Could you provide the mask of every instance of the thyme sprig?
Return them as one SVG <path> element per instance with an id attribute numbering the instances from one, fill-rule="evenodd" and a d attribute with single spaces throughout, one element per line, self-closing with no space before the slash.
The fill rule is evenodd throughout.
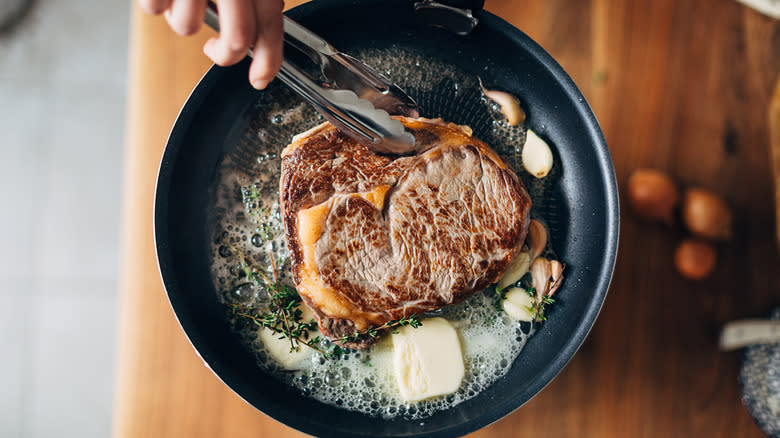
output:
<path id="1" fill-rule="evenodd" d="M 248 319 L 258 326 L 266 328 L 289 339 L 290 343 L 290 351 L 300 351 L 300 345 L 304 345 L 325 355 L 329 352 L 319 347 L 321 341 L 318 336 L 310 338 L 309 330 L 316 329 L 316 323 L 313 319 L 307 322 L 302 320 L 302 312 L 299 307 L 302 301 L 296 290 L 292 287 L 284 284 L 279 281 L 273 254 L 270 254 L 272 279 L 265 272 L 249 261 L 248 257 L 242 253 L 229 242 L 225 242 L 225 246 L 238 258 L 238 271 L 256 287 L 265 290 L 269 299 L 268 309 L 260 309 L 250 305 L 231 304 L 232 310 L 234 315 Z"/>
<path id="2" fill-rule="evenodd" d="M 546 291 L 539 297 L 537 291 L 533 285 L 533 280 L 529 271 L 514 285 L 524 290 L 531 297 L 535 299 L 529 309 L 533 320 L 542 321 L 546 321 L 546 317 L 544 313 L 546 306 L 552 304 L 556 301 L 549 295 L 550 291 L 555 290 L 563 278 L 563 275 L 559 276 L 554 282 L 549 284 Z M 501 312 L 503 309 L 501 302 L 506 299 L 506 295 L 508 288 L 501 290 L 495 289 L 496 297 L 494 304 L 497 311 Z M 567 267 L 564 263 L 563 270 Z"/>
<path id="3" fill-rule="evenodd" d="M 409 326 L 415 329 L 423 325 L 416 314 L 414 314 L 397 320 L 389 321 L 379 326 L 370 328 L 362 331 L 356 331 L 351 334 L 343 334 L 339 341 L 343 344 L 351 342 L 356 342 L 368 338 L 376 338 L 388 329 L 393 333 L 397 333 L 397 329 L 404 326 Z"/>
<path id="4" fill-rule="evenodd" d="M 310 336 L 309 331 L 318 329 L 316 320 L 303 321 L 301 308 L 302 300 L 295 288 L 280 282 L 277 273 L 276 262 L 270 253 L 272 279 L 261 269 L 255 265 L 229 242 L 225 242 L 225 246 L 239 259 L 237 270 L 256 287 L 264 289 L 267 293 L 269 300 L 268 308 L 258 308 L 251 305 L 231 304 L 233 314 L 249 320 L 258 327 L 263 327 L 290 340 L 290 352 L 300 351 L 300 344 L 312 349 L 329 359 L 339 358 L 347 351 L 335 343 L 326 344 L 320 336 Z M 349 335 L 343 335 L 340 340 L 342 344 L 359 341 L 368 338 L 376 338 L 387 329 L 396 332 L 398 327 L 409 326 L 416 328 L 423 325 L 416 314 L 396 320 L 391 320 L 379 326 L 360 331 L 356 331 Z"/>
<path id="5" fill-rule="evenodd" d="M 546 317 L 544 313 L 545 307 L 547 305 L 553 304 L 556 301 L 551 297 L 549 295 L 550 291 L 554 291 L 562 280 L 564 275 L 560 275 L 553 283 L 550 283 L 547 289 L 542 296 L 537 298 L 534 305 L 532 305 L 531 310 L 534 316 L 534 319 L 542 321 L 546 321 Z M 566 266 L 565 263 L 562 268 L 562 272 L 565 270 Z M 534 292 L 535 295 L 535 289 Z"/>
<path id="6" fill-rule="evenodd" d="M 317 351 L 326 356 L 328 352 L 319 347 L 321 340 L 319 336 L 309 337 L 308 331 L 316 328 L 316 323 L 313 319 L 309 322 L 294 321 L 295 325 L 289 330 L 279 327 L 280 320 L 276 315 L 269 313 L 258 313 L 256 308 L 249 306 L 244 306 L 236 304 L 231 305 L 234 315 L 248 319 L 258 326 L 266 328 L 277 334 L 284 336 L 291 340 L 291 351 L 299 351 L 300 345 L 304 345 Z M 300 320 L 300 313 L 296 317 Z M 296 313 L 301 311 L 298 309 Z"/>

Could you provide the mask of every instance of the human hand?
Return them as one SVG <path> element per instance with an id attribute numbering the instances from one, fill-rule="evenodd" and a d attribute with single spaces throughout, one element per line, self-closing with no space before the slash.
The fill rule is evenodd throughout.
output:
<path id="1" fill-rule="evenodd" d="M 252 47 L 253 58 L 249 71 L 249 80 L 253 87 L 259 89 L 264 89 L 280 69 L 282 59 L 283 25 L 282 18 L 283 0 L 220 0 L 219 5 L 220 36 L 208 39 L 203 48 L 204 53 L 218 65 L 223 66 L 232 65 L 241 61 Z M 148 13 L 155 15 L 163 14 L 170 27 L 177 33 L 184 36 L 191 35 L 197 32 L 203 24 L 207 0 L 138 0 L 141 7 Z"/>

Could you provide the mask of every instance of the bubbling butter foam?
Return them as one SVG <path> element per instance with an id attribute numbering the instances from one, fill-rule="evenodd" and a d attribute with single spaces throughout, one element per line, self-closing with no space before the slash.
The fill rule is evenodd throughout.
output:
<path id="1" fill-rule="evenodd" d="M 314 350 L 292 370 L 283 369 L 269 354 L 258 337 L 257 327 L 248 320 L 233 316 L 228 307 L 233 304 L 260 306 L 267 304 L 267 291 L 250 284 L 237 268 L 239 251 L 254 265 L 266 267 L 269 278 L 276 272 L 279 281 L 291 285 L 289 254 L 284 236 L 279 208 L 280 153 L 295 135 L 322 123 L 322 118 L 291 91 L 274 82 L 245 114 L 233 137 L 235 144 L 226 144 L 213 189 L 211 248 L 212 276 L 235 332 L 255 354 L 258 367 L 309 396 L 328 404 L 382 418 L 423 419 L 439 411 L 448 409 L 479 394 L 507 372 L 535 329 L 531 323 L 519 323 L 494 308 L 494 294 L 484 292 L 475 294 L 460 304 L 439 309 L 421 317 L 439 316 L 448 320 L 458 332 L 464 357 L 465 377 L 458 391 L 453 394 L 409 404 L 399 397 L 392 368 L 392 343 L 388 335 L 367 351 L 349 351 L 339 360 L 327 360 Z M 507 125 L 498 107 L 484 99 L 477 80 L 454 67 L 404 49 L 362 51 L 356 54 L 405 88 L 417 100 L 423 117 L 441 117 L 447 121 L 472 126 L 475 136 L 490 145 L 525 181 L 533 202 L 533 216 L 555 226 L 555 216 L 548 211 L 551 183 L 560 164 L 543 180 L 537 180 L 526 174 L 519 160 L 526 128 Z"/>

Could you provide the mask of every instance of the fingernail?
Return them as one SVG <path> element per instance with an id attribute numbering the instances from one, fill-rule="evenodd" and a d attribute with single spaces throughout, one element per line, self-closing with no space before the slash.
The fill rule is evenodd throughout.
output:
<path id="1" fill-rule="evenodd" d="M 265 80 L 261 80 L 259 79 L 252 82 L 252 86 L 256 89 L 261 90 L 267 87 L 267 86 L 269 82 Z"/>

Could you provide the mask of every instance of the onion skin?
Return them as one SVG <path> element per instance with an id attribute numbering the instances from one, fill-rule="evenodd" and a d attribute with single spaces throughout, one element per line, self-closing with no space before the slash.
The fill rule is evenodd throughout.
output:
<path id="1" fill-rule="evenodd" d="M 632 209 L 642 219 L 653 221 L 659 221 L 670 225 L 674 224 L 675 210 L 679 200 L 679 193 L 677 187 L 670 177 L 664 173 L 653 169 L 637 169 L 630 177 L 628 183 L 628 199 Z"/>
<path id="2" fill-rule="evenodd" d="M 716 251 L 712 244 L 698 239 L 686 239 L 679 244 L 675 251 L 674 258 L 675 267 L 682 276 L 694 280 L 700 280 L 709 276 L 714 270 L 716 263 Z"/>
<path id="3" fill-rule="evenodd" d="M 716 240 L 730 240 L 732 236 L 732 215 L 728 206 L 720 197 L 709 191 L 704 189 L 692 188 L 687 191 L 684 197 L 682 208 L 682 215 L 685 225 L 689 231 L 698 236 L 709 239 Z"/>

